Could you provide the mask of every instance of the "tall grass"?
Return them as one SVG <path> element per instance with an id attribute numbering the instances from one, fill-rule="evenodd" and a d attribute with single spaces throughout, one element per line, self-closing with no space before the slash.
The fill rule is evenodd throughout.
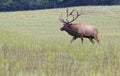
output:
<path id="1" fill-rule="evenodd" d="M 1 12 L 0 15 L 0 69 L 0 76 L 120 76 L 120 43 L 119 45 L 120 39 L 120 10 L 120 6 L 97 6 L 95 7 L 89 6 L 85 7 L 72 7 L 68 9 L 70 9 L 74 8 L 79 9 L 83 8 L 83 10 L 86 14 L 82 16 L 77 20 L 75 21 L 76 23 L 81 22 L 87 23 L 96 26 L 99 30 L 99 34 L 100 44 L 97 44 L 93 45 L 86 39 L 84 39 L 84 44 L 82 45 L 79 39 L 70 44 L 70 41 L 72 37 L 70 36 L 66 33 L 59 30 L 62 24 L 58 20 L 60 13 L 65 11 L 67 9 L 55 9 L 45 10 L 14 12 Z"/>

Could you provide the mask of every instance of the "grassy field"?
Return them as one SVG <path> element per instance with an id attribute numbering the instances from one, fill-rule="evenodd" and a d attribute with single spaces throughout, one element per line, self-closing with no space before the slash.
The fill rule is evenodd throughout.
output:
<path id="1" fill-rule="evenodd" d="M 70 36 L 65 32 L 61 32 L 60 29 L 62 26 L 58 19 L 60 14 L 66 10 L 66 8 L 58 9 L 41 10 L 29 11 L 7 12 L 0 12 L 0 76 L 120 76 L 120 6 L 85 6 L 87 7 L 72 7 L 68 9 L 70 9 L 77 8 L 75 9 L 80 9 L 82 8 L 83 10 L 86 14 L 80 17 L 79 18 L 79 19 L 74 22 L 78 23 L 81 22 L 89 24 L 96 26 L 99 30 L 99 34 L 100 44 L 98 45 L 97 43 L 94 45 L 91 44 L 88 39 L 84 39 L 84 43 L 82 46 L 80 39 L 78 39 L 71 44 L 70 45 L 70 40 L 73 38 Z"/>

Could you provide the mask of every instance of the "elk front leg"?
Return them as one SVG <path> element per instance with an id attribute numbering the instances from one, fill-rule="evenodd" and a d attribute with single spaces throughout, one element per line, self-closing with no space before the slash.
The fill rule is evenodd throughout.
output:
<path id="1" fill-rule="evenodd" d="M 81 37 L 81 41 L 83 45 L 83 37 Z"/>
<path id="2" fill-rule="evenodd" d="M 71 43 L 78 38 L 74 36 L 71 41 Z"/>

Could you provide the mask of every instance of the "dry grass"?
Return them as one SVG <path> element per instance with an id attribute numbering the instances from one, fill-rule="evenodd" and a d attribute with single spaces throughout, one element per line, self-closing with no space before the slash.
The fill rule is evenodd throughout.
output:
<path id="1" fill-rule="evenodd" d="M 96 44 L 93 46 L 86 38 L 84 41 L 84 45 L 81 45 L 80 41 L 79 39 L 75 41 L 70 45 L 69 44 L 71 37 L 65 33 L 60 31 L 61 24 L 58 20 L 61 11 L 62 12 L 66 10 L 64 9 L 55 9 L 47 10 L 29 11 L 2 13 L 1 11 L 0 15 L 1 19 L 0 20 L 0 70 L 0 76 L 120 76 L 120 47 L 119 49 L 120 43 L 119 45 L 120 39 L 120 17 L 120 7 L 118 6 L 98 6 L 94 7 L 89 6 L 85 7 L 72 7 L 75 8 L 79 9 L 83 8 L 85 13 L 86 11 L 86 15 L 80 17 L 76 22 L 83 22 L 95 25 L 99 30 L 100 32 L 100 45 Z"/>

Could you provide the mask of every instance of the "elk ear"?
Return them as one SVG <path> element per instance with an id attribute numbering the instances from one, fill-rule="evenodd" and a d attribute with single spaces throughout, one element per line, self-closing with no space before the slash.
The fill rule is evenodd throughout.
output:
<path id="1" fill-rule="evenodd" d="M 73 24 L 71 23 L 67 23 L 66 26 L 69 27 Z"/>
<path id="2" fill-rule="evenodd" d="M 68 23 L 68 26 L 71 26 L 72 24 L 73 23 Z"/>

